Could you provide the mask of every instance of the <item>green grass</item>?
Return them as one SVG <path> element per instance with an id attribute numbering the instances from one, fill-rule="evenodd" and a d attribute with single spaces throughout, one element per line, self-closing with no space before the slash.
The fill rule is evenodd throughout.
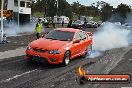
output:
<path id="1" fill-rule="evenodd" d="M 100 21 L 100 17 L 98 16 L 94 17 L 93 20 L 97 22 Z"/>
<path id="2" fill-rule="evenodd" d="M 44 13 L 40 12 L 36 12 L 32 14 L 34 15 L 32 16 L 39 17 L 44 17 Z"/>

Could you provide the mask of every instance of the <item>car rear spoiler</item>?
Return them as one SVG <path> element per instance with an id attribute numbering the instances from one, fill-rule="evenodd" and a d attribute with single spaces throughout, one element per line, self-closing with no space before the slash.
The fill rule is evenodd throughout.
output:
<path id="1" fill-rule="evenodd" d="M 90 36 L 93 36 L 93 33 L 89 32 L 86 33 Z"/>

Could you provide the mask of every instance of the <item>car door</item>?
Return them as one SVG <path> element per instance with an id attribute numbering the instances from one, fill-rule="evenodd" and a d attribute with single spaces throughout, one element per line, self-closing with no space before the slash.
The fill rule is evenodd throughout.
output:
<path id="1" fill-rule="evenodd" d="M 88 36 L 86 33 L 87 32 L 82 31 L 81 33 L 80 31 L 81 43 L 80 41 L 81 45 L 80 49 L 81 47 L 80 51 L 81 49 L 81 52 L 84 52 L 86 50 L 90 43 L 90 39 L 89 41 Z"/>
<path id="2" fill-rule="evenodd" d="M 75 57 L 79 55 L 81 47 L 80 43 L 81 41 L 80 32 L 77 32 L 74 37 L 73 40 L 72 48 L 71 49 L 73 58 L 74 57 Z M 74 41 L 79 40 L 80 38 L 80 42 L 78 43 L 74 43 Z"/>

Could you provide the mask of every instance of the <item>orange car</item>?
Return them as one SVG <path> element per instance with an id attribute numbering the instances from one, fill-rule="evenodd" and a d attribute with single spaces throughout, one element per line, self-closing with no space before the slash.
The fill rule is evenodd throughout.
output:
<path id="1" fill-rule="evenodd" d="M 61 64 L 65 66 L 68 65 L 69 61 L 74 58 L 80 56 L 84 56 L 90 55 L 90 54 L 92 50 L 92 33 L 90 32 L 86 32 L 78 29 L 68 28 L 59 28 L 51 31 L 46 35 L 44 37 L 34 41 L 29 44 L 26 51 L 26 60 L 31 61 L 48 61 L 48 63 L 53 64 Z"/>

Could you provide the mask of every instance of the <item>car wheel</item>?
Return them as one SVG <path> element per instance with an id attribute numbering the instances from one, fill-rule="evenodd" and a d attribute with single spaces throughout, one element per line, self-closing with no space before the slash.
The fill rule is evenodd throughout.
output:
<path id="1" fill-rule="evenodd" d="M 70 51 L 66 51 L 65 55 L 64 53 L 63 63 L 62 61 L 62 66 L 67 66 L 69 64 L 70 60 Z"/>
<path id="2" fill-rule="evenodd" d="M 91 55 L 92 51 L 92 45 L 89 45 L 86 50 L 86 52 L 83 56 L 84 58 Z"/>

